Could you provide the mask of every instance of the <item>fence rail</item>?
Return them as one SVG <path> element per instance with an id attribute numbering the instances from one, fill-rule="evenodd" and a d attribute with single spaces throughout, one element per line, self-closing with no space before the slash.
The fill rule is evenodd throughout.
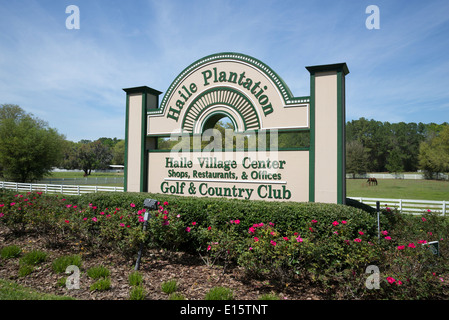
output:
<path id="1" fill-rule="evenodd" d="M 388 199 L 376 198 L 354 197 L 350 197 L 350 198 L 371 206 L 376 209 L 376 201 L 380 202 L 381 207 L 397 208 L 401 213 L 420 214 L 426 213 L 429 210 L 434 213 L 445 215 L 448 210 L 448 201 L 417 200 L 407 199 Z"/>
<path id="2" fill-rule="evenodd" d="M 108 192 L 123 192 L 125 188 L 121 187 L 101 186 L 60 185 L 50 184 L 34 184 L 24 183 L 6 182 L 0 181 L 0 188 L 15 190 L 18 192 L 35 192 L 54 193 L 74 195 L 80 195 L 85 193 Z"/>
<path id="3" fill-rule="evenodd" d="M 18 192 L 33 192 L 56 193 L 63 194 L 80 195 L 85 193 L 108 192 L 124 192 L 124 188 L 120 187 L 100 186 L 70 185 L 40 184 L 19 183 L 11 182 L 6 182 L 0 181 L 0 188 L 14 190 Z M 422 214 L 429 210 L 432 212 L 445 215 L 448 210 L 448 201 L 415 200 L 407 199 L 391 199 L 377 198 L 351 197 L 350 198 L 371 206 L 376 208 L 376 202 L 379 201 L 382 207 L 388 207 L 397 208 L 401 213 Z"/>

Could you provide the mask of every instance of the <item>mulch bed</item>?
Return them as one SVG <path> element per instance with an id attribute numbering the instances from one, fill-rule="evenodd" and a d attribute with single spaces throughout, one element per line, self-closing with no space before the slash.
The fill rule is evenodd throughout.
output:
<path id="1" fill-rule="evenodd" d="M 37 249 L 48 252 L 47 261 L 41 264 L 29 275 L 22 277 L 18 276 L 20 258 L 8 259 L 0 259 L 0 278 L 14 281 L 19 284 L 42 292 L 73 297 L 80 300 L 128 300 L 131 287 L 128 281 L 128 276 L 134 269 L 136 261 L 126 260 L 121 256 L 108 252 L 86 252 L 79 243 L 55 249 L 45 247 L 42 239 L 32 235 L 26 235 L 18 237 L 11 237 L 8 231 L 4 226 L 0 226 L 0 247 L 16 244 L 25 252 Z M 283 300 L 318 300 L 325 299 L 323 295 L 306 281 L 299 279 L 294 279 L 289 283 L 280 283 L 269 279 L 256 279 L 245 273 L 243 269 L 236 266 L 228 267 L 224 270 L 222 266 L 206 266 L 200 257 L 184 253 L 153 250 L 144 250 L 139 270 L 143 276 L 143 285 L 147 293 L 146 300 L 168 300 L 168 295 L 161 291 L 161 283 L 168 280 L 176 279 L 178 284 L 177 292 L 181 294 L 188 300 L 203 300 L 208 290 L 219 285 L 232 289 L 236 300 L 257 300 L 263 293 L 276 293 Z M 55 273 L 51 268 L 52 261 L 59 256 L 80 253 L 83 259 L 80 278 L 80 288 L 70 290 L 57 284 L 58 280 L 68 275 Z M 90 290 L 90 286 L 94 281 L 87 276 L 85 270 L 93 266 L 106 266 L 110 271 L 111 289 L 104 291 Z"/>

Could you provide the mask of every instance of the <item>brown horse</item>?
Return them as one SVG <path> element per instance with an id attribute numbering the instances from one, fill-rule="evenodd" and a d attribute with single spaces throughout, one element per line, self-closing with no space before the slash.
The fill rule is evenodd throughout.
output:
<path id="1" fill-rule="evenodd" d="M 373 184 L 373 185 L 377 185 L 378 183 L 376 178 L 368 178 L 367 182 L 369 186 L 370 185 Z"/>

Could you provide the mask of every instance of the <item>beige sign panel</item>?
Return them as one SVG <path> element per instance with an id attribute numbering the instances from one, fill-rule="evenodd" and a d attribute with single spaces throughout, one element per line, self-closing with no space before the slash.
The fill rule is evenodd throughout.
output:
<path id="1" fill-rule="evenodd" d="M 222 197 L 252 200 L 285 201 L 301 201 L 343 203 L 345 199 L 344 170 L 344 125 L 345 120 L 344 83 L 345 76 L 348 72 L 346 64 L 325 65 L 309 67 L 311 88 L 308 96 L 294 97 L 282 79 L 269 67 L 255 58 L 236 53 L 220 53 L 199 59 L 183 70 L 173 82 L 160 100 L 161 92 L 147 87 L 124 89 L 127 94 L 125 188 L 129 191 L 134 191 L 191 196 Z M 223 116 L 230 120 L 235 132 L 259 135 L 267 133 L 280 138 L 277 145 L 262 148 L 246 145 L 242 148 L 231 145 L 230 149 L 196 147 L 191 144 L 181 152 L 172 145 L 170 149 L 162 148 L 162 139 L 169 137 L 186 136 L 190 139 L 205 135 Z"/>
<path id="2" fill-rule="evenodd" d="M 308 198 L 309 169 L 308 162 L 309 156 L 307 151 L 280 151 L 275 153 L 246 152 L 216 153 L 206 154 L 202 152 L 194 152 L 186 154 L 150 153 L 148 165 L 149 174 L 148 179 L 150 183 L 148 187 L 150 193 L 157 193 L 181 195 L 235 198 L 249 200 L 265 200 L 272 201 L 277 200 L 307 202 Z M 158 170 L 150 170 L 155 167 L 161 168 Z M 299 161 L 304 166 L 297 166 Z"/>

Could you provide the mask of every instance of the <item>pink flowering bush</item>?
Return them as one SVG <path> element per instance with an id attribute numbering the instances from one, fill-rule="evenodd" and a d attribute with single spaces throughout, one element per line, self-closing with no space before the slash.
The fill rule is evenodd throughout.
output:
<path id="1" fill-rule="evenodd" d="M 260 223 L 254 224 L 248 228 L 245 244 L 238 258 L 238 264 L 245 268 L 248 273 L 260 276 L 267 275 L 285 280 L 295 273 L 304 268 L 307 257 L 307 251 L 311 249 L 308 237 L 304 238 L 299 233 L 294 231 L 282 232 L 277 229 L 274 223 L 270 222 L 266 223 Z"/>
<path id="2" fill-rule="evenodd" d="M 149 246 L 167 249 L 176 251 L 180 249 L 188 237 L 186 229 L 193 226 L 186 226 L 182 216 L 171 209 L 168 201 L 158 202 L 158 210 L 154 212 L 149 212 L 148 231 L 150 239 Z"/>
<path id="3" fill-rule="evenodd" d="M 100 193 L 73 197 L 30 193 L 21 193 L 0 191 L 0 223 L 16 236 L 27 233 L 41 235 L 48 246 L 67 246 L 80 241 L 90 250 L 111 250 L 121 253 L 128 258 L 135 258 L 141 243 L 144 247 L 199 254 L 207 265 L 222 264 L 225 272 L 228 266 L 236 264 L 245 269 L 248 275 L 280 280 L 284 283 L 300 279 L 308 279 L 330 297 L 366 299 L 422 299 L 445 296 L 449 296 L 447 287 L 448 251 L 446 240 L 449 228 L 448 220 L 426 211 L 420 216 L 401 215 L 394 209 L 382 210 L 380 235 L 377 234 L 377 221 L 373 215 L 345 206 L 321 204 L 272 203 L 258 201 L 243 201 L 167 196 L 127 193 Z M 364 284 L 367 277 L 365 270 L 370 264 L 380 268 L 380 289 L 369 290 Z M 150 212 L 147 228 L 143 230 L 145 211 L 142 207 L 144 198 L 153 197 L 160 200 L 157 211 Z M 440 245 L 440 255 L 436 256 L 429 250 L 428 243 L 437 240 Z"/>

